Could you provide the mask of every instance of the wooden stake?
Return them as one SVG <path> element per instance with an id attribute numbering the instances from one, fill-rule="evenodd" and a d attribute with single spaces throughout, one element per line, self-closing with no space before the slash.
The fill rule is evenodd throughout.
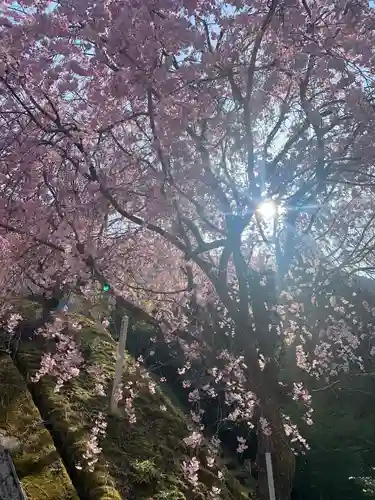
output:
<path id="1" fill-rule="evenodd" d="M 110 413 L 114 414 L 118 411 L 118 406 L 117 391 L 121 382 L 121 380 L 124 368 L 125 354 L 128 326 L 129 321 L 128 316 L 124 315 L 122 319 L 120 331 L 120 335 L 118 343 L 117 352 L 117 356 L 115 374 L 112 391 L 110 403 Z"/>
<path id="2" fill-rule="evenodd" d="M 271 455 L 270 451 L 265 453 L 266 463 L 267 475 L 269 494 L 269 500 L 276 500 L 274 482 L 273 472 Z"/>

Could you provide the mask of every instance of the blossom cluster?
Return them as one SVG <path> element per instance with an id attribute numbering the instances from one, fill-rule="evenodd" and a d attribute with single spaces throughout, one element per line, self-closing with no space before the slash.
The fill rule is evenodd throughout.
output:
<path id="1" fill-rule="evenodd" d="M 91 430 L 88 440 L 86 443 L 86 449 L 83 455 L 84 465 L 79 462 L 76 466 L 77 469 L 81 469 L 84 467 L 88 470 L 92 472 L 95 465 L 98 461 L 102 450 L 100 446 L 100 441 L 106 434 L 107 422 L 104 414 L 100 412 L 95 420 L 94 425 Z"/>
<path id="2" fill-rule="evenodd" d="M 5 327 L 8 332 L 8 333 L 13 334 L 22 319 L 22 315 L 21 315 L 18 313 L 11 313 L 8 319 Z"/>
<path id="3" fill-rule="evenodd" d="M 39 369 L 32 379 L 33 382 L 38 382 L 44 375 L 50 375 L 56 378 L 56 382 L 55 391 L 58 392 L 62 388 L 63 384 L 78 376 L 84 361 L 79 346 L 72 335 L 66 332 L 65 325 L 58 317 L 52 325 L 49 324 L 39 332 L 47 338 L 55 339 L 56 343 L 55 351 L 42 354 L 41 362 Z"/>

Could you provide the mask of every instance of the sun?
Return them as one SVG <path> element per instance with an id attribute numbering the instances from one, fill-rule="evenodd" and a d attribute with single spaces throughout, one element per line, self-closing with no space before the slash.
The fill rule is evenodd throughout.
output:
<path id="1" fill-rule="evenodd" d="M 278 208 L 276 204 L 273 200 L 267 200 L 258 205 L 257 210 L 260 216 L 264 219 L 271 219 L 275 218 L 278 212 Z"/>

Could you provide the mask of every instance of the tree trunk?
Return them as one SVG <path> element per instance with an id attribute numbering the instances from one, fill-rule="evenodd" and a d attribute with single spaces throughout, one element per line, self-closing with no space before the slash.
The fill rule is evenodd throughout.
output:
<path id="1" fill-rule="evenodd" d="M 272 460 L 275 490 L 277 500 L 290 500 L 293 484 L 295 469 L 295 457 L 288 439 L 285 433 L 280 409 L 278 405 L 272 401 L 268 400 L 261 408 L 262 414 L 267 421 L 272 432 L 270 436 L 264 436 L 259 423 L 257 432 L 258 444 L 257 460 L 258 468 L 258 478 L 257 493 L 260 500 L 269 500 L 268 484 L 265 455 L 266 451 L 270 451 Z"/>

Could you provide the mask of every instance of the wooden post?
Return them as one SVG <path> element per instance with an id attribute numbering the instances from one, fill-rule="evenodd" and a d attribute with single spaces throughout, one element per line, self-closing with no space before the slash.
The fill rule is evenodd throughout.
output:
<path id="1" fill-rule="evenodd" d="M 117 413 L 118 408 L 117 391 L 120 385 L 124 367 L 125 353 L 128 325 L 129 320 L 127 315 L 124 315 L 122 319 L 118 344 L 117 351 L 117 356 L 115 374 L 112 391 L 110 403 L 110 413 L 113 414 Z"/>
<path id="2" fill-rule="evenodd" d="M 266 451 L 265 455 L 266 463 L 267 476 L 269 493 L 269 500 L 276 500 L 274 482 L 271 453 Z"/>

